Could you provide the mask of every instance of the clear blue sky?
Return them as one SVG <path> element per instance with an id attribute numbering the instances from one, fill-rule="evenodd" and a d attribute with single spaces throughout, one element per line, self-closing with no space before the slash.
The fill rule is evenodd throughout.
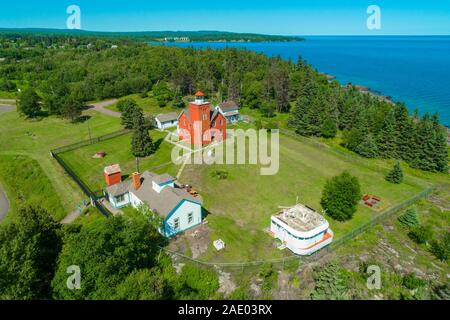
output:
<path id="1" fill-rule="evenodd" d="M 217 30 L 239 32 L 250 32 L 272 34 L 299 35 L 378 35 L 395 34 L 410 35 L 443 34 L 450 35 L 450 1 L 446 0 L 298 0 L 294 1 L 278 0 L 265 1 L 261 0 L 225 0 L 220 1 L 208 0 L 181 1 L 175 0 L 112 0 L 107 1 L 85 0 L 49 0 L 29 1 L 25 0 L 7 1 L 2 0 L 0 7 L 0 28 L 14 27 L 65 28 L 67 19 L 66 8 L 73 3 L 81 8 L 81 27 L 86 30 L 105 31 L 195 30 Z M 374 3 L 382 9 L 382 29 L 375 31 L 368 30 L 366 26 L 367 15 L 366 8 Z"/>

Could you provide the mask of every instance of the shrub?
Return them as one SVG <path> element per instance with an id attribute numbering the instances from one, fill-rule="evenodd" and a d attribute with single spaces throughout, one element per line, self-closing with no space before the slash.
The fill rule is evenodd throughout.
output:
<path id="1" fill-rule="evenodd" d="M 356 206 L 361 196 L 360 185 L 358 179 L 352 176 L 346 170 L 342 174 L 333 178 L 327 182 L 323 191 L 321 202 L 322 206 L 329 216 L 338 221 L 345 221 L 351 219 L 356 211 Z"/>
<path id="2" fill-rule="evenodd" d="M 341 300 L 348 299 L 348 295 L 345 276 L 343 275 L 341 267 L 335 262 L 330 262 L 330 263 L 319 269 L 314 272 L 315 287 L 310 297 L 314 300 Z"/>
<path id="3" fill-rule="evenodd" d="M 418 226 L 411 230 L 408 234 L 409 237 L 414 241 L 419 244 L 423 244 L 426 243 L 432 239 L 433 234 L 432 230 L 430 226 Z"/>
<path id="4" fill-rule="evenodd" d="M 431 247 L 430 251 L 440 260 L 444 262 L 447 261 L 450 255 L 450 232 L 447 232 L 443 240 L 441 241 L 433 240 L 431 243 Z"/>
<path id="5" fill-rule="evenodd" d="M 219 180 L 226 180 L 228 177 L 228 171 L 221 169 L 216 169 L 211 172 L 211 176 Z"/>
<path id="6" fill-rule="evenodd" d="M 402 280 L 402 285 L 408 289 L 410 290 L 414 290 L 424 286 L 426 284 L 425 280 L 424 280 L 417 278 L 415 274 L 413 273 L 409 273 L 405 275 Z"/>
<path id="7" fill-rule="evenodd" d="M 412 229 L 419 226 L 420 222 L 418 217 L 416 208 L 412 207 L 414 208 L 409 208 L 405 213 L 398 218 L 399 223 L 408 228 Z"/>
<path id="8" fill-rule="evenodd" d="M 386 181 L 388 181 L 392 183 L 399 184 L 402 182 L 404 177 L 402 169 L 400 165 L 401 164 L 397 162 L 394 166 L 392 170 L 388 173 L 386 177 L 385 176 Z"/>

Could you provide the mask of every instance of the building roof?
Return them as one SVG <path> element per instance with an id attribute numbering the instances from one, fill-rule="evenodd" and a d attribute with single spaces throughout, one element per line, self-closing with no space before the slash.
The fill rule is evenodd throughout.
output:
<path id="1" fill-rule="evenodd" d="M 131 180 L 125 180 L 127 181 L 122 181 L 122 182 L 108 187 L 106 188 L 106 192 L 110 195 L 114 197 L 116 197 L 125 194 L 129 191 L 132 184 Z"/>
<path id="2" fill-rule="evenodd" d="M 159 175 L 146 171 L 141 175 L 141 187 L 137 190 L 131 187 L 130 193 L 131 192 L 136 195 L 139 199 L 147 204 L 154 212 L 159 214 L 164 217 L 167 217 L 175 207 L 184 200 L 190 201 L 202 205 L 201 200 L 190 195 L 186 190 L 177 188 L 167 187 L 163 188 L 160 193 L 154 190 L 152 183 Z"/>
<path id="3" fill-rule="evenodd" d="M 174 121 L 178 119 L 178 114 L 174 112 L 170 112 L 172 113 L 160 114 L 155 117 L 155 118 L 159 120 L 159 121 L 163 123 L 164 122 Z"/>
<path id="4" fill-rule="evenodd" d="M 116 173 L 120 173 L 121 171 L 119 164 L 113 164 L 115 165 L 111 165 L 104 168 L 104 173 L 108 175 L 114 174 Z"/>
<path id="5" fill-rule="evenodd" d="M 189 120 L 190 120 L 190 115 L 189 108 L 187 108 L 183 109 L 183 110 L 178 117 L 178 119 L 184 114 L 186 115 Z"/>
<path id="6" fill-rule="evenodd" d="M 284 209 L 275 216 L 278 219 L 286 224 L 290 227 L 297 231 L 302 232 L 307 232 L 312 231 L 318 228 L 324 227 L 328 228 L 328 223 L 326 219 L 321 215 L 311 208 L 300 204 L 298 204 L 292 207 Z"/>
<path id="7" fill-rule="evenodd" d="M 202 92 L 199 90 L 198 90 L 195 95 L 197 97 L 203 97 L 204 96 L 203 92 Z"/>
<path id="8" fill-rule="evenodd" d="M 184 200 L 190 201 L 200 205 L 202 204 L 201 200 L 190 195 L 186 190 L 172 187 L 166 187 L 162 189 L 160 193 L 159 193 L 153 189 L 153 181 L 159 184 L 170 181 L 174 181 L 175 178 L 167 174 L 159 175 L 149 171 L 145 171 L 141 176 L 141 186 L 137 191 L 134 187 L 131 180 L 128 180 L 106 188 L 106 192 L 110 195 L 114 197 L 122 195 L 131 192 L 138 198 L 149 206 L 151 210 L 165 217 L 169 215 L 173 209 Z"/>
<path id="9" fill-rule="evenodd" d="M 176 178 L 166 173 L 165 173 L 161 175 L 154 175 L 152 179 L 155 183 L 160 184 L 166 183 L 167 182 L 171 182 L 176 180 Z"/>
<path id="10" fill-rule="evenodd" d="M 233 111 L 234 110 L 239 109 L 239 107 L 236 102 L 232 101 L 225 101 L 227 102 L 222 102 L 219 106 L 223 112 Z"/>

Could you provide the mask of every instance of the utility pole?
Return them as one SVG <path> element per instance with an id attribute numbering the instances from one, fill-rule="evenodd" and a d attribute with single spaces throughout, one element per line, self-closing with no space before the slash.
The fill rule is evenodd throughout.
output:
<path id="1" fill-rule="evenodd" d="M 88 118 L 87 122 L 88 128 L 88 132 L 89 136 L 90 144 L 92 144 L 92 139 L 89 120 Z"/>

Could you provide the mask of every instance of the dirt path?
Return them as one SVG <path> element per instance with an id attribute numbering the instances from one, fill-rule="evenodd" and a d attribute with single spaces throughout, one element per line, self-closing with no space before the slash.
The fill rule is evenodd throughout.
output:
<path id="1" fill-rule="evenodd" d="M 99 112 L 109 116 L 119 118 L 121 117 L 121 114 L 118 112 L 107 109 L 105 108 L 112 105 L 113 105 L 119 101 L 116 99 L 111 99 L 113 100 L 108 100 L 100 102 L 94 103 L 88 106 Z"/>
<path id="2" fill-rule="evenodd" d="M 3 105 L 0 101 L 0 114 L 13 111 L 14 109 L 15 111 L 15 107 L 10 105 Z"/>
<path id="3" fill-rule="evenodd" d="M 9 210 L 9 202 L 4 191 L 3 190 L 0 185 L 0 222 L 3 220 Z"/>
<path id="4" fill-rule="evenodd" d="M 79 211 L 77 210 L 74 211 L 67 215 L 64 219 L 59 222 L 62 224 L 69 224 L 76 220 L 80 215 Z"/>

